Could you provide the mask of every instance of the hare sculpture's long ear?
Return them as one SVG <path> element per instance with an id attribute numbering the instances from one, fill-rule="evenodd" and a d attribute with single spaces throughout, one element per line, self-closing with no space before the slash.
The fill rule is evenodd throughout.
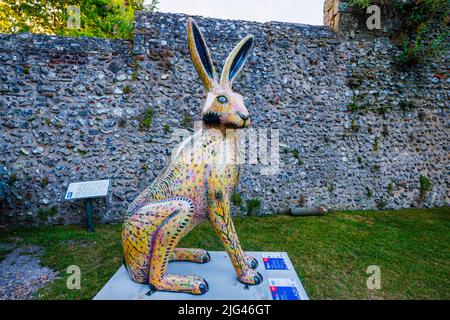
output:
<path id="1" fill-rule="evenodd" d="M 203 36 L 196 23 L 192 18 L 188 18 L 187 27 L 188 40 L 189 48 L 191 55 L 193 63 L 200 77 L 204 84 L 206 91 L 210 91 L 214 85 L 217 81 L 216 72 L 207 46 Z"/>
<path id="2" fill-rule="evenodd" d="M 228 57 L 222 72 L 220 82 L 223 85 L 231 87 L 233 82 L 243 67 L 252 47 L 254 39 L 252 35 L 248 35 L 235 47 Z"/>

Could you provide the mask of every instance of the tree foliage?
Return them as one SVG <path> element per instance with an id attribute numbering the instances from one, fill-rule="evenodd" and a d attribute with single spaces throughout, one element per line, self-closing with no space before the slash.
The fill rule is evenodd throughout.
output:
<path id="1" fill-rule="evenodd" d="M 72 36 L 89 36 L 132 39 L 133 29 L 134 11 L 141 10 L 155 11 L 158 0 L 151 0 L 150 4 L 145 5 L 143 0 L 26 0 L 0 0 L 0 33 L 9 33 L 28 32 Z"/>

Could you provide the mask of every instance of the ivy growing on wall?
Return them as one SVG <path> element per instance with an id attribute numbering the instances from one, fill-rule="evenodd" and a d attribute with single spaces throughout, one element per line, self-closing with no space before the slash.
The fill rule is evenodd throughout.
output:
<path id="1" fill-rule="evenodd" d="M 450 7 L 448 0 L 394 0 L 388 1 L 384 0 L 349 0 L 351 5 L 364 9 L 371 5 L 389 6 L 403 18 L 400 28 L 394 36 L 395 40 L 401 51 L 398 57 L 399 64 L 405 66 L 415 66 L 421 63 L 428 58 L 433 57 L 448 50 L 448 44 L 449 32 L 448 30 Z"/>

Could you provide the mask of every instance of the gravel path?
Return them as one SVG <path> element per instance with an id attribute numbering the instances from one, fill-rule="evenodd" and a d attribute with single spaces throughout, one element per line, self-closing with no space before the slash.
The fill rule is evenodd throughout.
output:
<path id="1" fill-rule="evenodd" d="M 39 255 L 42 253 L 42 248 L 35 246 L 28 246 L 14 247 L 8 244 L 0 244 L 0 248 L 6 250 L 14 248 L 0 263 L 0 300 L 24 300 L 31 299 L 33 294 L 48 282 L 54 280 L 56 276 L 55 272 L 48 268 L 40 265 Z"/>

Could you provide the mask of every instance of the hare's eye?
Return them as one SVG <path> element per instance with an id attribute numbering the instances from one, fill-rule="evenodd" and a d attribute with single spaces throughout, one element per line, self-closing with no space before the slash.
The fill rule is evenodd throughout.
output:
<path id="1" fill-rule="evenodd" d="M 221 95 L 216 98 L 217 100 L 220 104 L 224 104 L 228 103 L 228 100 L 226 96 Z"/>

